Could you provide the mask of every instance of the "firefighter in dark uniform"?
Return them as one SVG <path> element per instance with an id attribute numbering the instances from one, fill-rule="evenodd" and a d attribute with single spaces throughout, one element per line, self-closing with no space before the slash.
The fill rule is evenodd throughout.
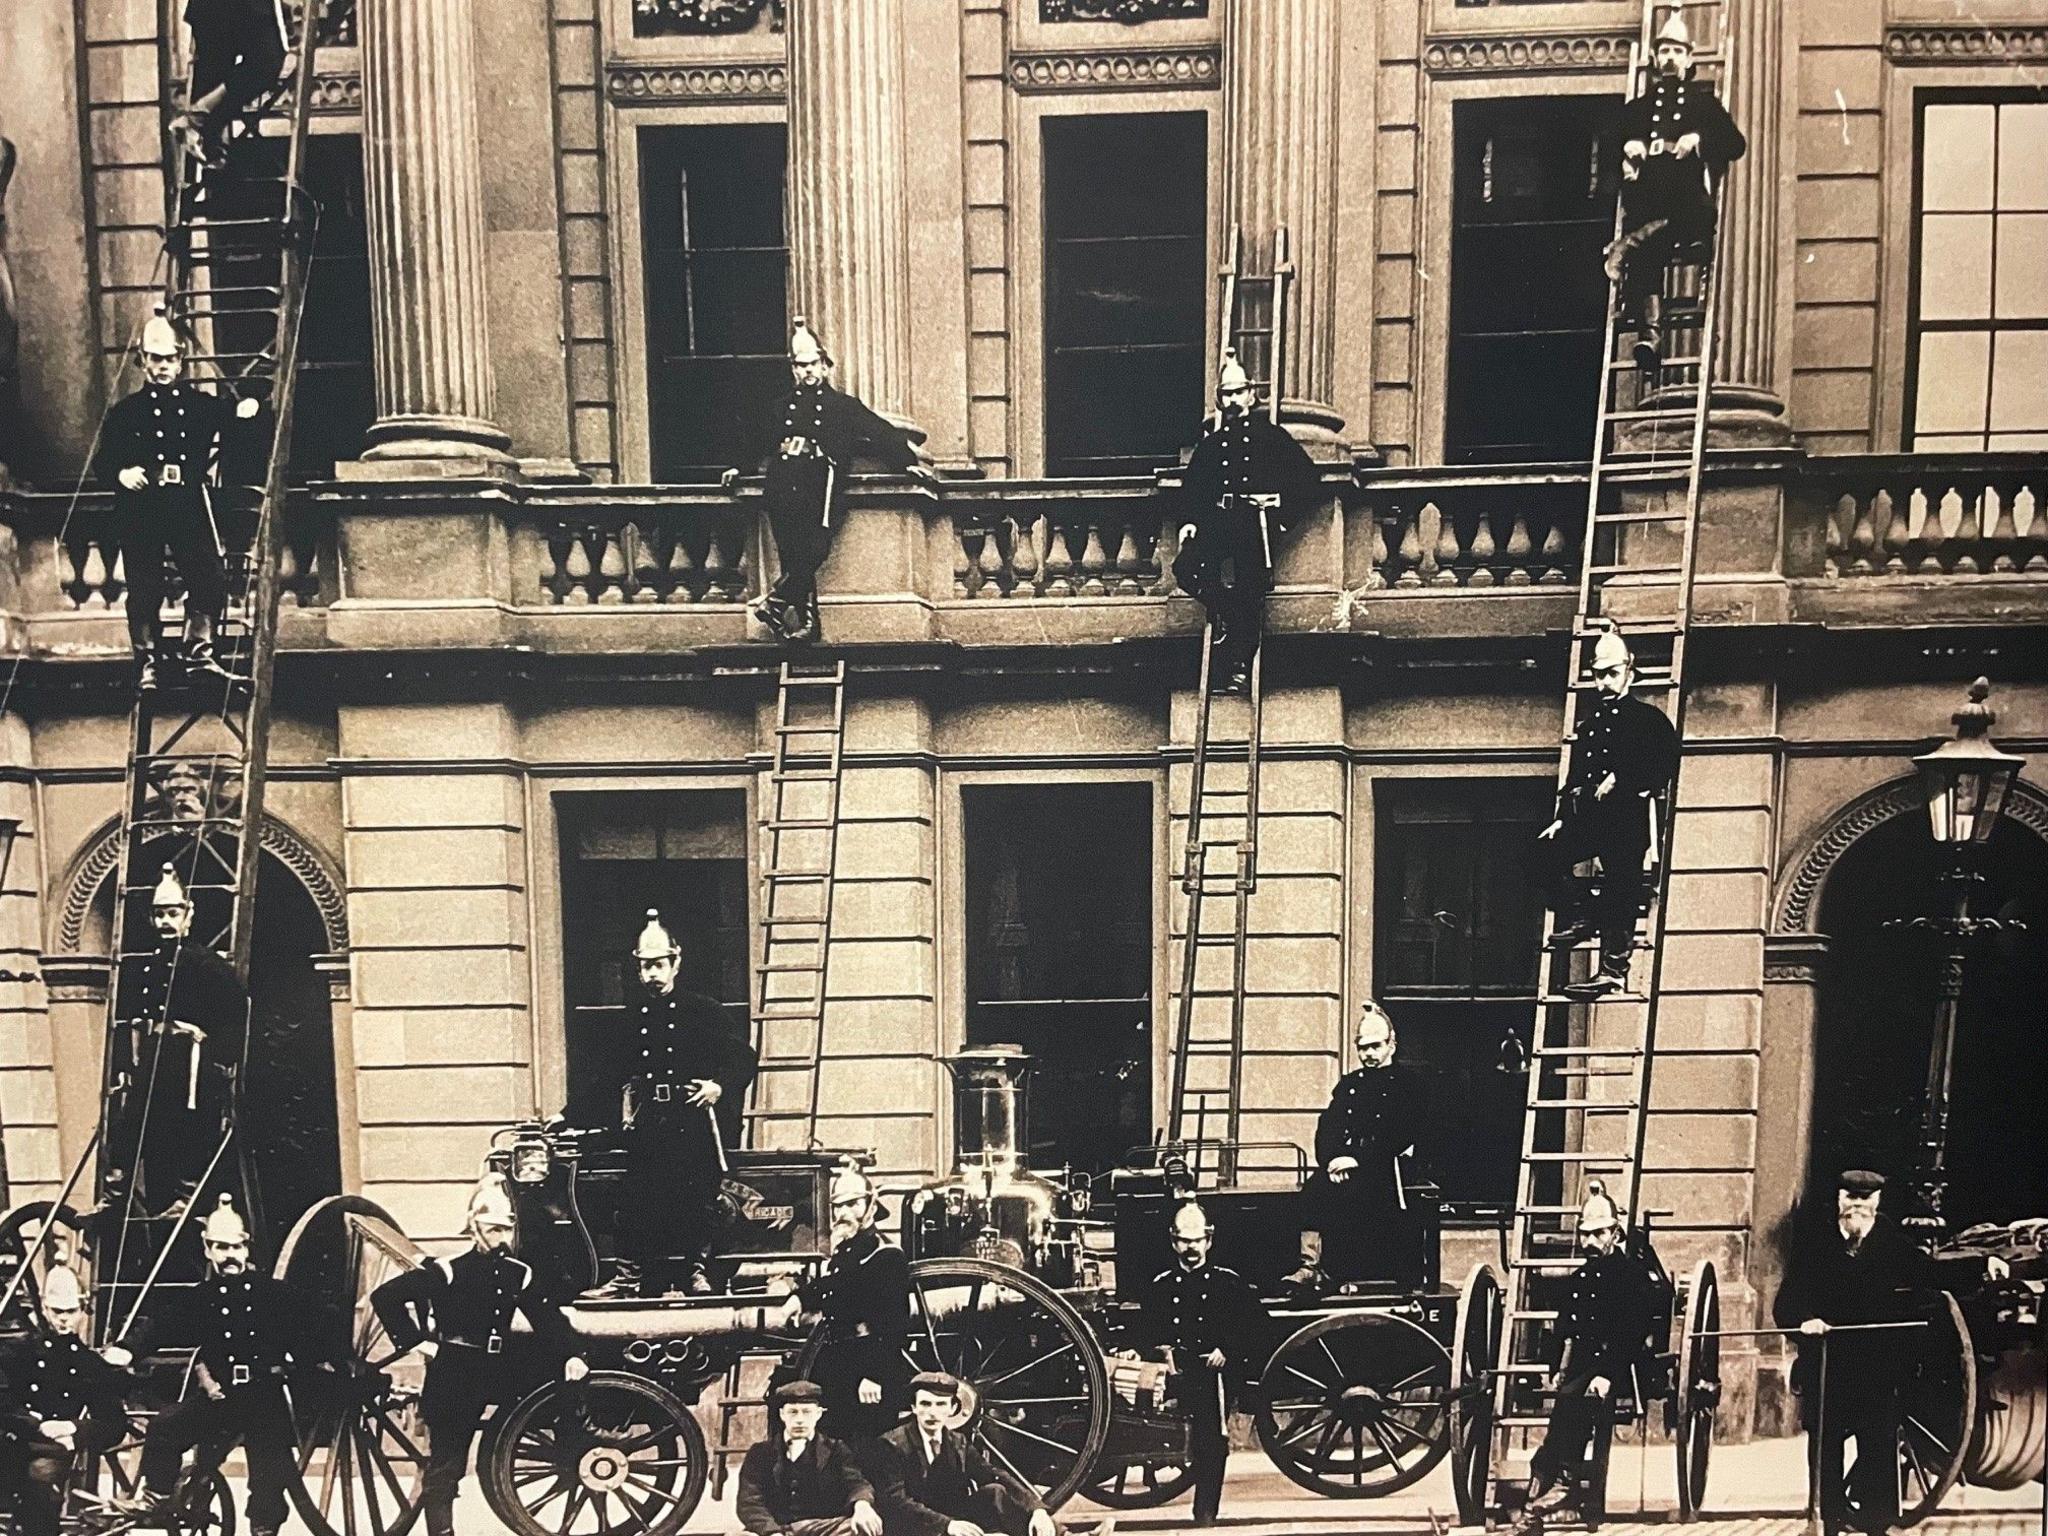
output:
<path id="1" fill-rule="evenodd" d="M 931 478 L 916 451 L 923 434 L 894 424 L 830 384 L 831 357 L 800 315 L 793 321 L 790 353 L 793 387 L 770 411 L 775 435 L 761 462 L 766 509 L 781 569 L 777 580 L 751 608 L 755 617 L 785 643 L 811 642 L 821 634 L 815 579 L 845 514 L 847 484 L 857 457 L 871 457 L 890 470 L 906 471 L 923 480 Z M 727 470 L 724 482 L 730 488 L 739 471 Z"/>
<path id="2" fill-rule="evenodd" d="M 1225 349 L 1217 386 L 1218 412 L 1204 420 L 1202 432 L 1182 473 L 1180 530 L 1173 568 L 1178 588 L 1203 603 L 1214 631 L 1212 690 L 1239 693 L 1248 687 L 1251 662 L 1259 644 L 1276 543 L 1319 494 L 1319 470 L 1299 443 L 1259 409 L 1256 392 L 1232 349 Z"/>
<path id="3" fill-rule="evenodd" d="M 190 937 L 194 906 L 175 870 L 167 864 L 152 895 L 150 918 L 156 941 L 154 950 L 133 956 L 120 967 L 116 1017 L 122 1033 L 117 1048 L 123 1053 L 112 1129 L 113 1149 L 106 1176 L 109 1193 L 127 1197 L 126 1180 L 134 1179 L 133 1197 L 145 1211 L 160 1213 L 197 1194 L 210 1165 L 218 1172 L 232 1160 L 215 1158 L 230 1127 L 235 1079 L 242 1067 L 249 1015 L 249 996 L 226 961 Z"/>
<path id="4" fill-rule="evenodd" d="M 1657 369 L 1662 335 L 1661 298 L 1665 269 L 1674 258 L 1712 259 L 1715 231 L 1714 189 L 1730 164 L 1746 152 L 1746 139 L 1710 86 L 1694 77 L 1692 39 L 1681 12 L 1673 11 L 1653 39 L 1652 76 L 1646 89 L 1623 109 L 1622 233 L 1606 254 L 1608 276 L 1621 284 L 1620 327 L 1636 331 L 1635 359 L 1646 372 Z"/>
<path id="5" fill-rule="evenodd" d="M 172 121 L 172 127 L 187 151 L 209 165 L 219 165 L 224 155 L 227 136 L 237 119 L 279 82 L 287 57 L 286 35 L 279 0 L 188 0 L 183 15 L 191 36 L 192 58 L 187 110 Z"/>
<path id="6" fill-rule="evenodd" d="M 1558 918 L 1553 941 L 1570 946 L 1598 935 L 1601 963 L 1594 977 L 1567 990 L 1587 1000 L 1626 989 L 1657 801 L 1670 792 L 1679 768 L 1680 746 L 1676 730 L 1661 709 L 1631 695 L 1634 661 L 1622 636 L 1610 629 L 1596 639 L 1591 662 L 1597 702 L 1581 716 L 1555 818 L 1538 836 L 1536 876 Z M 1597 896 L 1592 896 L 1574 868 L 1589 859 L 1598 865 Z"/>
<path id="7" fill-rule="evenodd" d="M 1286 1281 L 1306 1296 L 1320 1295 L 1329 1283 L 1368 1279 L 1395 1280 L 1409 1291 L 1421 1287 L 1422 1229 L 1417 1163 L 1427 1105 L 1426 1089 L 1413 1074 L 1396 1066 L 1397 1037 L 1391 1017 L 1375 1001 L 1366 1000 L 1356 1036 L 1359 1066 L 1339 1080 L 1318 1122 L 1315 1145 L 1317 1168 L 1302 1190 L 1303 1223 L 1301 1265 Z"/>
<path id="8" fill-rule="evenodd" d="M 227 601 L 223 556 L 206 480 L 217 449 L 238 423 L 256 416 L 261 404 L 252 397 L 238 402 L 183 381 L 183 343 L 170 323 L 159 314 L 144 325 L 140 348 L 145 385 L 108 410 L 94 461 L 96 477 L 115 488 L 113 524 L 127 585 L 126 617 L 143 691 L 155 688 L 159 682 L 157 636 L 166 585 L 166 551 L 174 559 L 186 589 L 183 659 L 189 667 L 225 676 L 214 650 L 215 631 Z"/>
<path id="9" fill-rule="evenodd" d="M 58 1536 L 67 1482 L 90 1464 L 95 1453 L 116 1443 L 125 1431 L 125 1399 L 130 1383 L 131 1352 L 118 1345 L 94 1351 L 83 1340 L 88 1320 L 79 1279 L 67 1266 L 53 1265 L 41 1279 L 37 1327 L 26 1337 L 0 1347 L 0 1513 L 11 1513 L 18 1536 Z"/>
<path id="10" fill-rule="evenodd" d="M 454 1502 L 468 1465 L 470 1448 L 487 1408 L 512 1401 L 526 1386 L 506 1369 L 514 1315 L 522 1312 L 546 1349 L 564 1355 L 563 1379 L 576 1382 L 587 1374 L 587 1363 L 566 1348 L 567 1336 L 561 1313 L 541 1298 L 532 1270 L 509 1252 L 515 1229 L 514 1209 L 502 1178 L 492 1173 L 481 1180 L 468 1203 L 470 1250 L 452 1259 L 432 1259 L 385 1282 L 372 1293 L 371 1304 L 397 1351 L 417 1349 L 428 1358 L 420 1408 L 428 1435 L 428 1457 L 423 1483 L 423 1512 L 428 1536 L 454 1536 Z"/>
<path id="11" fill-rule="evenodd" d="M 1658 1285 L 1644 1261 L 1627 1249 L 1622 1214 L 1597 1179 L 1588 1181 L 1589 1192 L 1578 1217 L 1578 1237 L 1588 1256 L 1572 1276 L 1556 1322 L 1555 1400 L 1541 1444 L 1533 1455 L 1525 1505 L 1513 1527 L 1516 1536 L 1541 1530 L 1545 1520 L 1579 1504 L 1579 1475 L 1601 1415 L 1611 1411 L 1617 1388 L 1639 1392 L 1631 1373 L 1655 1351 L 1650 1335 L 1660 1319 Z"/>
<path id="12" fill-rule="evenodd" d="M 611 1280 L 589 1294 L 592 1299 L 711 1291 L 705 1262 L 729 1147 L 737 1145 L 745 1095 L 756 1070 L 756 1054 L 739 1022 L 718 1002 L 677 986 L 682 950 L 651 908 L 633 951 L 642 996 L 632 1009 L 632 1059 L 622 1101 L 628 1161 L 620 1194 L 619 1259 Z"/>
<path id="13" fill-rule="evenodd" d="M 1853 1168 L 1838 1175 L 1834 1219 L 1803 1231 L 1795 1242 L 1773 1310 L 1776 1325 L 1798 1334 L 1798 1354 L 1792 1378 L 1804 1426 L 1814 1442 L 1811 1462 L 1821 1518 L 1828 1533 L 1852 1529 L 1877 1535 L 1896 1526 L 1899 1517 L 1896 1463 L 1902 1385 L 1920 1357 L 1916 1338 L 1908 1330 L 1832 1331 L 1846 1325 L 1903 1322 L 1927 1317 L 1923 1297 L 1942 1283 L 1938 1267 L 1879 1206 L 1886 1180 L 1874 1171 Z M 2005 1261 L 1993 1255 L 1984 1262 L 1983 1278 L 2003 1280 L 2011 1273 Z M 1846 1442 L 1854 1439 L 1857 1453 L 1845 1476 Z"/>
<path id="14" fill-rule="evenodd" d="M 815 1315 L 823 1324 L 824 1340 L 812 1374 L 822 1390 L 826 1430 L 863 1458 L 909 1406 L 912 1371 L 904 1351 L 910 1323 L 909 1261 L 902 1249 L 885 1240 L 875 1225 L 881 1208 L 873 1184 L 862 1171 L 849 1165 L 836 1174 L 830 1187 L 831 1252 L 825 1265 L 798 1289 L 788 1306 L 793 1315 Z"/>
<path id="15" fill-rule="evenodd" d="M 1257 1295 L 1237 1272 L 1208 1262 L 1214 1232 L 1202 1206 L 1192 1201 L 1181 1205 L 1172 1216 L 1171 1241 L 1177 1264 L 1155 1276 L 1142 1297 L 1138 1333 L 1143 1344 L 1166 1352 L 1172 1375 L 1170 1391 L 1190 1420 L 1190 1467 L 1194 1480 L 1193 1523 L 1210 1527 L 1217 1520 L 1227 1461 L 1229 1412 L 1233 1399 L 1246 1388 L 1259 1362 L 1254 1356 L 1267 1330 L 1267 1318 Z"/>
<path id="16" fill-rule="evenodd" d="M 285 1382 L 294 1369 L 317 1363 L 303 1353 L 314 1334 L 307 1306 L 290 1285 L 250 1266 L 250 1233 L 226 1194 L 201 1228 L 209 1274 L 194 1292 L 198 1342 L 188 1396 L 153 1419 L 145 1436 L 141 1460 L 143 1486 L 134 1498 L 109 1501 L 114 1509 L 143 1520 L 160 1518 L 170 1506 L 185 1454 L 196 1447 L 202 1450 L 201 1476 L 208 1475 L 238 1442 L 245 1453 L 248 1487 L 246 1512 L 252 1536 L 277 1536 L 287 1518 L 285 1487 L 294 1467 L 294 1438 Z"/>

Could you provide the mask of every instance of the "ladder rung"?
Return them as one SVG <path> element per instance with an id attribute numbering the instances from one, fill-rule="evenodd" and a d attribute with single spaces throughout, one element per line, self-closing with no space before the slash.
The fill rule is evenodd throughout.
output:
<path id="1" fill-rule="evenodd" d="M 1537 1003 L 1546 1006 L 1592 1006 L 1621 1003 L 1643 1003 L 1648 1000 L 1644 994 L 1622 991 L 1604 993 L 1598 996 L 1576 997 L 1561 993 L 1552 994 L 1548 993 L 1538 996 Z"/>
<path id="2" fill-rule="evenodd" d="M 808 962 L 758 962 L 754 968 L 757 974 L 823 974 L 827 968 L 824 963 L 816 961 Z"/>
<path id="3" fill-rule="evenodd" d="M 1580 1046 L 1538 1046 L 1532 1053 L 1539 1057 L 1575 1057 L 1585 1059 L 1616 1058 L 1636 1058 L 1645 1054 L 1641 1048 L 1590 1047 Z"/>
<path id="4" fill-rule="evenodd" d="M 1595 526 L 1620 524 L 1681 523 L 1689 521 L 1689 515 L 1684 512 L 1667 512 L 1643 510 L 1613 510 L 1594 513 Z"/>
<path id="5" fill-rule="evenodd" d="M 1581 1099 L 1540 1099 L 1528 1101 L 1527 1108 L 1537 1110 L 1558 1110 L 1613 1114 L 1620 1113 L 1633 1113 L 1640 1107 L 1634 1103 L 1608 1103 L 1592 1102 Z"/>
<path id="6" fill-rule="evenodd" d="M 825 830 L 833 828 L 839 823 L 834 819 L 808 818 L 778 818 L 760 822 L 761 829 L 768 831 L 797 830 Z"/>
<path id="7" fill-rule="evenodd" d="M 1555 1321 L 1559 1316 L 1558 1309 L 1511 1309 L 1506 1312 L 1507 1319 L 1515 1321 Z"/>
<path id="8" fill-rule="evenodd" d="M 1597 1153 L 1581 1150 L 1571 1151 L 1541 1152 L 1533 1151 L 1525 1154 L 1525 1162 L 1582 1163 L 1620 1171 L 1633 1160 L 1629 1154 L 1606 1152 Z"/>
<path id="9" fill-rule="evenodd" d="M 1680 564 L 1660 563 L 1646 564 L 1624 563 L 1597 563 L 1584 568 L 1588 573 L 1596 576 L 1613 575 L 1672 575 L 1683 574 L 1685 567 Z"/>
<path id="10" fill-rule="evenodd" d="M 1569 1257 L 1550 1258 L 1513 1258 L 1508 1261 L 1510 1269 L 1524 1271 L 1546 1271 L 1566 1273 L 1576 1270 L 1582 1261 Z"/>
<path id="11" fill-rule="evenodd" d="M 829 871 L 810 869 L 770 869 L 765 876 L 768 881 L 791 882 L 828 882 L 832 877 Z"/>

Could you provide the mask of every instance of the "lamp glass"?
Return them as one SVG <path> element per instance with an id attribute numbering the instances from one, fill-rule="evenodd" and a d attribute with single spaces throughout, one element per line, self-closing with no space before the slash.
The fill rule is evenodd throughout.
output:
<path id="1" fill-rule="evenodd" d="M 1938 845 L 1957 847 L 1987 841 L 1996 825 L 2020 760 L 1998 751 L 1953 750 L 1960 744 L 1952 743 L 1916 759 L 1925 786 L 1932 836 Z"/>

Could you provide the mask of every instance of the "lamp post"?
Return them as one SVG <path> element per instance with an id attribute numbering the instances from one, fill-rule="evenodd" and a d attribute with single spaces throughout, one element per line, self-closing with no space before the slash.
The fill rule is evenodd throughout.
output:
<path id="1" fill-rule="evenodd" d="M 1974 889 L 1984 878 L 1979 868 L 1981 847 L 1989 840 L 2024 759 L 2000 750 L 1987 737 L 1997 715 L 1988 704 L 1989 680 L 1980 677 L 1971 684 L 1967 703 L 1952 716 L 1957 736 L 1914 759 L 1925 792 L 1933 840 L 1948 858 L 1941 878 L 1951 909 L 1945 917 L 1912 919 L 1908 925 L 1932 930 L 1944 941 L 1922 1119 L 1920 1156 L 1915 1180 L 1920 1209 L 1906 1220 L 1938 1236 L 1944 1225 L 1945 1157 L 1955 1039 L 1968 948 L 1977 934 L 1997 932 L 2008 924 L 1996 917 L 1972 917 L 1969 908 Z"/>

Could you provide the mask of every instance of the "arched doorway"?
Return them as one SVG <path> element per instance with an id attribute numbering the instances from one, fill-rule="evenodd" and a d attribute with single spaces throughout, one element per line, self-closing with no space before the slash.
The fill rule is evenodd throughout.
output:
<path id="1" fill-rule="evenodd" d="M 346 947 L 345 934 L 339 932 L 340 896 L 302 841 L 273 823 L 266 829 L 259 871 L 250 978 L 252 1013 L 249 1078 L 244 1097 L 245 1132 L 270 1238 L 277 1241 L 306 1208 L 342 1188 L 332 1011 L 328 983 L 315 965 L 318 957 Z M 109 827 L 81 861 L 62 937 L 74 953 L 107 954 L 110 947 L 118 829 Z M 309 888 L 309 874 L 321 892 Z"/>
<path id="2" fill-rule="evenodd" d="M 1912 794 L 1898 792 L 1889 801 L 1894 810 L 1847 845 L 1827 870 L 1814 926 L 1830 940 L 1819 978 L 1811 1167 L 1823 1177 L 1845 1166 L 1869 1165 L 1896 1176 L 1915 1168 L 1942 945 L 1939 936 L 1895 923 L 1945 911 L 1940 858 Z M 1976 941 L 1966 970 L 1952 1073 L 1946 1213 L 1952 1227 L 2048 1214 L 2048 1146 L 2038 1134 L 2039 1107 L 2048 1097 L 2048 841 L 2034 827 L 2007 816 L 1983 851 L 1984 882 L 1973 895 L 1972 910 L 2026 925 Z"/>

